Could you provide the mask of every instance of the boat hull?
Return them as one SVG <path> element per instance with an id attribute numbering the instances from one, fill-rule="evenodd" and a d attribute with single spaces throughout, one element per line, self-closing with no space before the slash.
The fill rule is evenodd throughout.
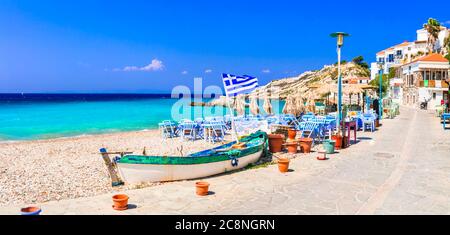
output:
<path id="1" fill-rule="evenodd" d="M 263 153 L 262 149 L 254 153 L 238 158 L 238 162 L 237 166 L 233 166 L 231 160 L 199 164 L 184 165 L 164 164 L 135 164 L 117 163 L 120 174 L 124 181 L 130 184 L 138 184 L 152 182 L 164 182 L 184 180 L 203 178 L 236 170 L 241 169 L 249 165 L 258 161 Z"/>

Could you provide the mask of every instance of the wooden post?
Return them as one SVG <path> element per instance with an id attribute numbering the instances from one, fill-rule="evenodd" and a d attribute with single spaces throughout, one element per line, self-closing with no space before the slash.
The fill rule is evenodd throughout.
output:
<path id="1" fill-rule="evenodd" d="M 119 186 L 124 184 L 122 180 L 120 180 L 120 179 L 117 172 L 117 168 L 115 167 L 115 163 L 112 162 L 109 156 L 109 154 L 105 148 L 101 148 L 103 149 L 100 149 L 100 152 L 104 161 L 106 165 L 112 182 L 112 186 L 115 187 Z"/>

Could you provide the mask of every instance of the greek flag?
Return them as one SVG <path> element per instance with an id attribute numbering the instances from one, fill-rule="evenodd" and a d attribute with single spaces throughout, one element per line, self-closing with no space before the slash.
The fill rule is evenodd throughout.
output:
<path id="1" fill-rule="evenodd" d="M 257 87 L 258 87 L 258 79 L 255 77 L 250 76 L 246 75 L 241 76 L 237 76 L 229 74 L 223 74 L 223 80 L 225 91 L 228 96 L 236 96 L 236 95 L 248 92 Z"/>

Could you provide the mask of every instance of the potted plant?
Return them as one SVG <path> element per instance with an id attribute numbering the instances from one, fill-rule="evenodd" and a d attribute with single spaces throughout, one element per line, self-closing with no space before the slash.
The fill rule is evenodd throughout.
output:
<path id="1" fill-rule="evenodd" d="M 269 149 L 271 153 L 277 153 L 282 151 L 282 147 L 284 140 L 284 135 L 280 134 L 270 134 L 268 135 L 269 139 Z"/>

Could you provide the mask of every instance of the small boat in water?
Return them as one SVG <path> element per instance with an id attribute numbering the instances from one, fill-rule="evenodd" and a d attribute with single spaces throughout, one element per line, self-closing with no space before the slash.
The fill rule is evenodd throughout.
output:
<path id="1" fill-rule="evenodd" d="M 151 182 L 163 182 L 183 180 L 202 178 L 219 174 L 240 169 L 258 161 L 262 155 L 266 153 L 267 149 L 267 134 L 264 132 L 257 132 L 248 136 L 241 138 L 239 144 L 233 142 L 218 147 L 193 154 L 183 157 L 145 156 L 131 155 L 127 155 L 115 160 L 118 171 L 121 177 L 126 183 L 133 184 L 137 184 Z"/>

